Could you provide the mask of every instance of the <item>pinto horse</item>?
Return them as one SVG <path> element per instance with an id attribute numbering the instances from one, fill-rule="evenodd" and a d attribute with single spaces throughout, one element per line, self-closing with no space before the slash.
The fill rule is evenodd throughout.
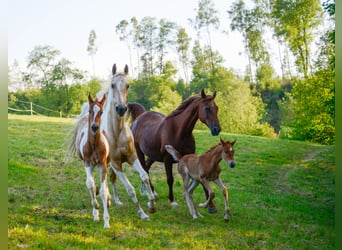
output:
<path id="1" fill-rule="evenodd" d="M 234 151 L 233 147 L 236 141 L 231 142 L 220 139 L 220 143 L 209 150 L 205 153 L 198 156 L 194 154 L 182 155 L 170 145 L 164 145 L 167 152 L 171 154 L 174 160 L 178 162 L 177 170 L 182 177 L 184 189 L 184 197 L 188 206 L 190 213 L 193 217 L 195 219 L 201 216 L 197 210 L 192 197 L 193 192 L 200 182 L 209 192 L 209 198 L 203 203 L 199 204 L 199 207 L 207 207 L 215 196 L 215 194 L 210 185 L 210 181 L 212 181 L 221 188 L 225 202 L 225 211 L 224 220 L 229 221 L 229 212 L 228 193 L 227 189 L 223 184 L 219 176 L 221 171 L 219 163 L 222 159 L 232 168 L 235 166 L 234 155 Z"/>
<path id="2" fill-rule="evenodd" d="M 100 129 L 102 111 L 105 100 L 105 95 L 101 101 L 93 100 L 90 94 L 88 96 L 88 103 L 84 104 L 76 126 L 73 131 L 72 137 L 70 143 L 70 148 L 71 152 L 78 155 L 81 160 L 83 160 L 87 178 L 86 179 L 86 185 L 89 191 L 93 208 L 93 217 L 95 221 L 99 221 L 99 204 L 96 199 L 96 187 L 93 175 L 94 166 L 98 165 L 98 169 L 101 182 L 100 194 L 102 199 L 104 212 L 103 216 L 104 224 L 104 228 L 110 228 L 108 208 L 110 205 L 110 201 L 111 197 L 108 189 L 106 176 L 107 166 L 107 158 L 109 154 L 109 145 L 106 137 Z"/>
<path id="3" fill-rule="evenodd" d="M 136 119 L 132 121 L 131 127 L 134 139 L 136 149 L 140 162 L 145 170 L 149 173 L 150 167 L 155 161 L 164 162 L 169 190 L 168 198 L 173 206 L 178 204 L 174 199 L 173 190 L 173 185 L 174 181 L 172 169 L 172 164 L 176 161 L 165 151 L 165 145 L 170 144 L 182 155 L 195 153 L 195 140 L 192 132 L 198 119 L 209 127 L 212 135 L 218 135 L 220 131 L 220 127 L 217 115 L 218 108 L 214 101 L 217 92 L 207 96 L 202 89 L 201 94 L 190 97 L 182 102 L 177 109 L 172 112 L 166 117 L 160 113 L 152 111 L 146 111 L 139 115 L 135 112 Z M 128 114 L 138 108 L 144 110 L 138 105 L 130 104 Z M 152 183 L 150 183 L 152 189 L 156 195 Z M 142 184 L 142 191 L 147 187 Z M 145 155 L 148 157 L 145 163 Z"/>
<path id="4" fill-rule="evenodd" d="M 109 87 L 105 92 L 106 98 L 106 102 L 104 106 L 101 125 L 100 126 L 101 131 L 103 130 L 107 136 L 110 150 L 109 155 L 109 159 L 111 170 L 111 174 L 110 179 L 112 183 L 114 194 L 114 199 L 116 204 L 122 204 L 119 199 L 116 190 L 115 182 L 117 176 L 125 187 L 129 196 L 130 196 L 138 211 L 138 214 L 141 219 L 148 219 L 149 217 L 143 210 L 139 204 L 134 187 L 131 184 L 123 171 L 122 164 L 125 162 L 133 166 L 138 173 L 143 183 L 147 186 L 148 204 L 149 213 L 152 213 L 156 211 L 155 202 L 155 197 L 149 185 L 149 175 L 142 167 L 138 158 L 134 145 L 133 135 L 125 120 L 124 116 L 127 109 L 126 103 L 127 99 L 129 85 L 127 76 L 128 74 L 128 66 L 126 65 L 123 73 L 117 73 L 116 64 L 114 64 L 112 68 L 112 79 Z M 99 95 L 103 94 L 102 92 L 97 94 Z"/>

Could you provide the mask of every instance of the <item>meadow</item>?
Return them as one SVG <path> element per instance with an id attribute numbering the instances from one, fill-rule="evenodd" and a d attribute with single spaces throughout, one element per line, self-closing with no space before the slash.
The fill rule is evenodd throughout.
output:
<path id="1" fill-rule="evenodd" d="M 66 155 L 67 146 L 66 142 L 74 121 L 66 118 L 50 118 L 39 116 L 21 116 L 8 114 L 8 249 L 321 249 L 335 249 L 335 146 L 325 146 L 306 142 L 232 134 L 221 132 L 219 136 L 213 137 L 208 130 L 195 130 L 197 153 L 202 153 L 218 143 L 221 136 L 224 140 L 237 138 L 235 153 L 236 167 L 231 169 L 221 161 L 222 171 L 221 177 L 229 192 L 231 215 L 229 223 L 223 221 L 224 204 L 222 195 L 219 189 L 213 185 L 216 195 L 214 201 L 218 210 L 217 214 L 208 214 L 206 209 L 200 209 L 203 218 L 193 220 L 183 199 L 181 178 L 174 163 L 174 193 L 179 206 L 171 207 L 167 198 L 168 193 L 164 166 L 156 162 L 151 169 L 150 176 L 159 195 L 157 202 L 157 212 L 150 215 L 149 221 L 139 220 L 136 209 L 119 180 L 117 186 L 123 206 L 112 205 L 109 211 L 111 228 L 104 230 L 102 221 L 96 222 L 92 221 L 90 198 L 85 182 L 85 172 L 81 161 Z M 147 197 L 140 195 L 140 180 L 138 174 L 128 164 L 124 168 L 128 178 L 136 189 L 137 196 L 143 209 L 147 212 Z M 203 189 L 199 186 L 194 193 L 194 199 L 197 204 L 204 201 Z M 97 184 L 99 177 L 95 173 Z M 102 207 L 99 212 L 102 219 Z"/>

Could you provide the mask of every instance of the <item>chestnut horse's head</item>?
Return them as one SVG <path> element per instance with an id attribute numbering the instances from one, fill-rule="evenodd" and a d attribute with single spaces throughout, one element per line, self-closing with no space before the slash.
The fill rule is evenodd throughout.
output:
<path id="1" fill-rule="evenodd" d="M 236 142 L 236 138 L 233 142 L 229 142 L 229 140 L 225 141 L 227 142 L 223 141 L 220 137 L 220 144 L 221 144 L 223 149 L 222 152 L 222 159 L 227 162 L 228 165 L 232 168 L 234 168 L 235 164 L 234 155 L 234 151 L 233 147 Z"/>
<path id="2" fill-rule="evenodd" d="M 124 69 L 124 73 L 117 73 L 117 71 L 116 64 L 114 64 L 112 68 L 112 78 L 108 93 L 108 98 L 114 106 L 116 113 L 121 117 L 123 117 L 127 109 L 127 104 L 126 106 L 128 91 L 129 85 L 127 76 L 128 74 L 128 67 L 126 64 Z"/>
<path id="3" fill-rule="evenodd" d="M 214 100 L 216 96 L 216 92 L 213 93 L 213 95 L 206 95 L 203 89 L 202 88 L 201 95 L 199 111 L 199 117 L 200 121 L 207 125 L 210 130 L 212 135 L 214 135 L 214 136 L 219 134 L 221 129 L 220 126 L 219 121 L 217 116 L 218 108 Z"/>
<path id="4" fill-rule="evenodd" d="M 96 98 L 94 102 L 89 92 L 88 96 L 89 108 L 89 119 L 90 131 L 94 134 L 97 132 L 100 126 L 101 121 L 101 117 L 103 110 L 103 108 L 106 98 L 105 94 L 101 100 L 102 101 L 98 101 Z"/>

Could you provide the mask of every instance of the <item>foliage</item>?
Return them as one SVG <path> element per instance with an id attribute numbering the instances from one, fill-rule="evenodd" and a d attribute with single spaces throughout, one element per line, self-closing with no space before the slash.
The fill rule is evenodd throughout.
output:
<path id="1" fill-rule="evenodd" d="M 274 23 L 274 27 L 275 33 L 278 37 L 282 37 L 288 43 L 289 47 L 296 58 L 296 63 L 300 72 L 307 78 L 309 71 L 311 54 L 310 49 L 310 45 L 313 40 L 313 31 L 322 21 L 322 10 L 319 0 L 303 0 L 299 1 L 285 0 L 274 0 L 272 6 L 272 11 L 271 16 Z"/>
<path id="2" fill-rule="evenodd" d="M 335 77 L 330 70 L 322 70 L 315 73 L 316 74 L 305 81 L 298 80 L 294 86 L 293 92 L 294 100 L 294 116 L 292 125 L 294 129 L 293 133 L 294 139 L 308 140 L 324 144 L 333 144 L 335 141 Z"/>
<path id="3" fill-rule="evenodd" d="M 202 218 L 192 220 L 182 194 L 182 181 L 174 167 L 175 182 L 174 190 L 179 207 L 171 207 L 167 198 L 168 192 L 163 165 L 156 163 L 152 166 L 150 174 L 159 196 L 156 213 L 150 215 L 150 221 L 140 220 L 136 213 L 136 208 L 127 194 L 121 182 L 117 180 L 117 187 L 123 206 L 113 205 L 109 208 L 111 228 L 103 230 L 103 222 L 93 222 L 90 197 L 85 185 L 85 175 L 82 162 L 75 158 L 66 158 L 65 143 L 74 121 L 69 119 L 9 115 L 8 124 L 8 218 L 8 249 L 106 249 L 110 248 L 123 249 L 310 249 L 333 249 L 335 245 L 335 146 L 324 146 L 310 143 L 233 134 L 221 132 L 219 136 L 225 139 L 238 139 L 235 148 L 235 159 L 237 163 L 234 169 L 230 169 L 222 162 L 221 179 L 228 189 L 231 213 L 231 219 L 228 224 L 223 221 L 224 202 L 220 190 L 212 184 L 216 197 L 214 201 L 219 212 L 215 214 L 208 214 L 206 209 L 201 209 Z M 201 131 L 195 130 L 196 146 L 197 153 L 202 153 L 218 143 L 219 137 L 210 136 L 208 129 Z M 135 189 L 141 206 L 146 209 L 147 198 L 139 193 L 140 179 L 133 167 L 125 165 L 124 170 Z M 202 188 L 198 187 L 194 192 L 194 203 L 203 202 L 204 196 Z M 96 183 L 99 183 L 97 171 L 94 171 Z"/>

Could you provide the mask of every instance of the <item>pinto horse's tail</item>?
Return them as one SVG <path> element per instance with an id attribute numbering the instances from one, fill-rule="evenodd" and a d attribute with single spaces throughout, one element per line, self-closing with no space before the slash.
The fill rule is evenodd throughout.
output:
<path id="1" fill-rule="evenodd" d="M 173 146 L 169 145 L 165 145 L 165 148 L 167 152 L 171 155 L 176 162 L 180 162 L 179 161 L 182 157 L 182 156 Z"/>
<path id="2" fill-rule="evenodd" d="M 143 105 L 140 104 L 135 102 L 131 102 L 133 103 L 127 103 L 127 115 L 128 119 L 131 118 L 131 123 L 133 123 L 136 118 L 146 111 L 146 110 Z"/>

